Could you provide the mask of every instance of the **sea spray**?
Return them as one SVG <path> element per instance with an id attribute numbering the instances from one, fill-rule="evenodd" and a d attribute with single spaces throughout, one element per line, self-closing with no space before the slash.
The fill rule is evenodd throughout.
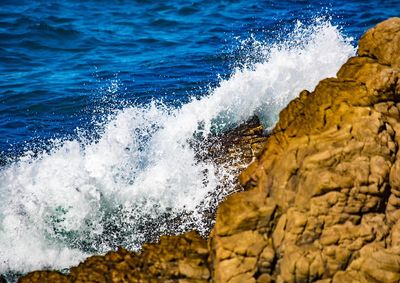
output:
<path id="1" fill-rule="evenodd" d="M 55 142 L 50 151 L 32 155 L 28 152 L 17 161 L 0 170 L 0 272 L 23 272 L 46 267 L 61 269 L 77 263 L 88 255 L 103 253 L 120 245 L 132 249 L 139 249 L 143 242 L 157 238 L 161 234 L 179 233 L 193 228 L 204 234 L 210 229 L 208 212 L 215 210 L 216 204 L 234 190 L 234 168 L 228 164 L 216 164 L 208 159 L 197 158 L 206 147 L 192 146 L 194 140 L 198 145 L 211 134 L 220 133 L 245 121 L 255 114 L 260 116 L 266 127 L 272 127 L 276 121 L 279 111 L 303 89 L 312 90 L 320 79 L 335 75 L 338 69 L 355 51 L 347 39 L 329 22 L 318 22 L 314 25 L 305 28 L 300 23 L 286 41 L 270 45 L 257 42 L 258 62 L 235 70 L 229 79 L 224 80 L 201 99 L 195 99 L 179 108 L 171 109 L 156 102 L 140 107 L 128 107 L 112 114 L 101 130 L 99 139 L 87 143 L 76 140 Z"/>

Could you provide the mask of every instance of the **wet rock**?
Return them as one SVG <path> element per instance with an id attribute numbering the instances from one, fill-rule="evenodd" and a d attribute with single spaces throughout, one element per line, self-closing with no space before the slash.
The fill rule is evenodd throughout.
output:
<path id="1" fill-rule="evenodd" d="M 197 158 L 200 160 L 208 160 L 219 165 L 223 166 L 227 165 L 236 169 L 236 173 L 240 172 L 245 168 L 259 155 L 265 144 L 267 137 L 264 127 L 257 116 L 253 116 L 252 118 L 236 127 L 221 134 L 210 135 L 206 140 L 194 140 L 192 144 L 198 154 Z"/>

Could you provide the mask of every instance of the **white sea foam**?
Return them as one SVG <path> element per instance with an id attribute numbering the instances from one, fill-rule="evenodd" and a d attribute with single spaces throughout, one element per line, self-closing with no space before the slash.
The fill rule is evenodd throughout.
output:
<path id="1" fill-rule="evenodd" d="M 196 153 L 190 145 L 194 138 L 200 140 L 214 130 L 223 130 L 246 120 L 254 114 L 260 115 L 264 123 L 270 128 L 276 122 L 279 111 L 303 89 L 312 90 L 321 78 L 334 76 L 338 69 L 355 50 L 330 22 L 318 22 L 310 27 L 298 26 L 294 32 L 288 35 L 287 41 L 268 46 L 258 42 L 254 42 L 260 57 L 259 62 L 249 67 L 235 70 L 230 78 L 222 81 L 203 98 L 184 105 L 178 109 L 168 109 L 156 103 L 143 107 L 128 107 L 111 115 L 96 142 L 84 143 L 77 141 L 55 142 L 52 150 L 34 157 L 28 153 L 18 161 L 0 170 L 0 274 L 10 270 L 23 272 L 44 267 L 64 268 L 77 263 L 89 254 L 102 253 L 120 244 L 135 250 L 145 241 L 163 233 L 177 233 L 193 228 L 204 232 L 209 228 L 206 214 L 215 208 L 215 204 L 233 190 L 230 165 L 218 165 L 196 159 Z M 222 178 L 226 183 L 222 186 L 217 186 Z"/>

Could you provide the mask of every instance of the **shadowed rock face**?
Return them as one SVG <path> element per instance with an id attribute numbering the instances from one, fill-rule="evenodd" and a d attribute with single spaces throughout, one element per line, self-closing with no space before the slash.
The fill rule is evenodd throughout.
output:
<path id="1" fill-rule="evenodd" d="M 339 71 L 336 78 L 329 78 L 321 81 L 313 92 L 304 91 L 281 112 L 280 119 L 259 156 L 240 176 L 240 181 L 247 191 L 234 194 L 221 204 L 217 212 L 216 224 L 207 242 L 194 233 L 164 238 L 157 244 L 146 245 L 139 256 L 123 250 L 112 252 L 103 257 L 93 257 L 71 270 L 69 277 L 53 272 L 34 272 L 22 278 L 22 282 L 261 282 L 400 282 L 400 25 L 400 18 L 392 18 L 369 30 L 359 41 L 358 56 L 351 58 Z"/>

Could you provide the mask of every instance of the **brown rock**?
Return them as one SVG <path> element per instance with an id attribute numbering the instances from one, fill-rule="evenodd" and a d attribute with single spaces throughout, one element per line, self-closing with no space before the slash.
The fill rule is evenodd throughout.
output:
<path id="1" fill-rule="evenodd" d="M 375 59 L 376 58 L 379 63 L 385 65 L 390 65 L 393 67 L 400 67 L 400 58 L 399 54 L 400 38 L 400 18 L 392 18 L 379 24 L 375 27 L 370 30 L 361 38 L 359 42 L 359 46 L 358 55 L 370 57 Z"/>
<path id="2" fill-rule="evenodd" d="M 47 283 L 55 283 L 53 282 L 62 283 L 68 283 L 72 282 L 68 277 L 63 274 L 60 273 L 55 271 L 37 271 L 31 273 L 27 276 L 20 278 L 18 282 L 23 283 L 32 283 L 36 282 Z"/>
<path id="3" fill-rule="evenodd" d="M 210 269 L 208 263 L 208 256 L 207 241 L 194 232 L 192 232 L 179 236 L 163 236 L 157 244 L 146 244 L 140 254 L 135 254 L 122 249 L 115 252 L 110 252 L 103 256 L 94 256 L 87 259 L 76 267 L 72 268 L 69 275 L 64 275 L 57 272 L 42 271 L 30 273 L 20 279 L 20 282 L 166 282 L 173 279 L 172 283 L 182 279 L 186 282 L 202 282 L 207 281 L 210 276 Z"/>
<path id="4" fill-rule="evenodd" d="M 399 114 L 400 88 L 400 19 L 396 18 L 384 22 L 366 33 L 360 41 L 359 57 L 351 58 L 340 70 L 337 77 L 321 81 L 313 93 L 304 92 L 281 112 L 279 122 L 268 140 L 260 158 L 240 175 L 243 185 L 275 204 L 282 215 L 276 220 L 272 234 L 273 246 L 277 255 L 276 265 L 269 274 L 281 282 L 309 282 L 317 280 L 340 282 L 398 282 L 400 278 L 398 255 L 391 249 L 400 248 L 397 224 L 400 220 L 399 167 L 400 118 Z M 391 243 L 391 247 L 384 246 L 383 242 Z"/>
<path id="5" fill-rule="evenodd" d="M 207 266 L 204 266 L 203 261 L 205 260 L 201 259 L 182 259 L 184 260 L 179 260 L 178 265 L 179 273 L 189 278 L 198 279 L 208 279 L 210 276 L 210 272 Z"/>

